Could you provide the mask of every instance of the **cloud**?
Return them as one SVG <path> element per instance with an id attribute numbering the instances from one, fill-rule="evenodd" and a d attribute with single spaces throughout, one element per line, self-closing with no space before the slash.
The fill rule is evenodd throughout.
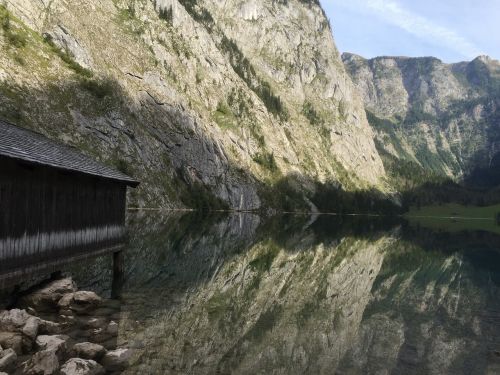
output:
<path id="1" fill-rule="evenodd" d="M 347 7 L 352 10 L 368 12 L 372 13 L 389 24 L 396 26 L 417 37 L 430 43 L 444 47 L 454 51 L 467 58 L 472 58 L 483 54 L 482 51 L 454 30 L 442 26 L 402 6 L 398 1 L 392 0 L 325 0 Z"/>

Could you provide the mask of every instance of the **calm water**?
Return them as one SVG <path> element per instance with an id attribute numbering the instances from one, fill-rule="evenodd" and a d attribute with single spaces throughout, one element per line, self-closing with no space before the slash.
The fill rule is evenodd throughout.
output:
<path id="1" fill-rule="evenodd" d="M 130 244 L 124 253 L 125 273 L 122 283 L 113 282 L 112 261 L 109 255 L 81 261 L 64 269 L 65 273 L 73 276 L 81 289 L 91 289 L 105 296 L 120 294 L 118 344 L 138 349 L 129 374 L 500 374 L 500 236 L 484 232 L 438 233 L 394 220 L 359 218 L 288 216 L 267 220 L 249 214 L 206 218 L 139 213 L 129 217 Z"/>

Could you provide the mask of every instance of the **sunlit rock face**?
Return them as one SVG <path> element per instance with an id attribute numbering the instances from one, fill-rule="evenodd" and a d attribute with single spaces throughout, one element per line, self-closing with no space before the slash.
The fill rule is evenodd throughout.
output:
<path id="1" fill-rule="evenodd" d="M 342 58 L 347 70 L 355 83 L 364 100 L 366 109 L 369 113 L 370 122 L 377 134 L 376 139 L 380 151 L 392 158 L 412 161 L 427 169 L 439 174 L 456 178 L 466 176 L 475 170 L 489 168 L 500 150 L 499 106 L 500 62 L 482 55 L 473 61 L 453 64 L 446 64 L 435 58 L 378 57 L 368 60 L 354 54 L 344 53 Z M 478 175 L 475 183 L 484 183 L 486 178 Z"/>
<path id="2" fill-rule="evenodd" d="M 366 374 L 396 373 L 415 374 L 450 374 L 495 373 L 498 369 L 498 324 L 500 272 L 496 244 L 499 238 L 482 234 L 434 234 L 428 231 L 413 231 L 391 223 L 380 228 L 369 222 L 357 223 L 335 218 L 313 220 L 308 218 L 267 221 L 256 216 L 240 215 L 203 221 L 174 218 L 167 220 L 153 216 L 135 217 L 130 226 L 131 244 L 125 256 L 126 274 L 121 301 L 118 345 L 136 348 L 135 358 L 126 373 L 207 374 L 248 374 L 252 373 L 293 374 L 313 373 Z"/>
<path id="3" fill-rule="evenodd" d="M 335 46 L 327 19 L 317 2 L 291 1 L 189 1 L 185 0 L 131 1 L 43 1 L 7 0 L 1 14 L 9 19 L 10 30 L 0 36 L 0 46 L 5 52 L 0 55 L 0 116 L 69 144 L 134 176 L 143 182 L 138 192 L 130 196 L 131 206 L 174 207 L 190 205 L 189 196 L 199 192 L 199 185 L 234 208 L 253 209 L 263 205 L 258 189 L 288 175 L 297 176 L 299 190 L 310 192 L 311 184 L 306 180 L 337 181 L 347 189 L 372 186 L 383 190 L 384 167 L 374 145 L 372 130 L 368 125 L 361 100 L 344 68 Z"/>

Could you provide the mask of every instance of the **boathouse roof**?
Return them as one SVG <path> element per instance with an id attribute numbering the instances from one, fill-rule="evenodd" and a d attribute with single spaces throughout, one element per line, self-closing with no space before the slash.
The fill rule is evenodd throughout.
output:
<path id="1" fill-rule="evenodd" d="M 0 156 L 4 156 L 33 164 L 46 166 L 69 171 L 90 175 L 122 182 L 135 188 L 139 182 L 128 176 L 116 170 L 96 161 L 80 152 L 76 149 L 58 142 L 51 140 L 43 135 L 30 130 L 24 129 L 4 121 L 0 119 Z"/>

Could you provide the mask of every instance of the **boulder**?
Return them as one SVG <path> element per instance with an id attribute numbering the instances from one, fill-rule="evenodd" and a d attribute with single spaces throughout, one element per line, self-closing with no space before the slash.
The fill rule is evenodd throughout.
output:
<path id="1" fill-rule="evenodd" d="M 80 358 L 94 360 L 99 360 L 105 355 L 106 351 L 104 347 L 100 345 L 87 342 L 82 343 L 74 344 L 73 351 L 75 356 Z"/>
<path id="2" fill-rule="evenodd" d="M 23 342 L 22 336 L 20 333 L 12 332 L 0 332 L 0 344 L 3 348 L 12 349 L 16 352 L 17 356 L 22 354 Z"/>
<path id="3" fill-rule="evenodd" d="M 50 336 L 46 335 L 42 335 L 37 337 L 36 344 L 39 349 L 51 351 L 55 353 L 61 359 L 67 351 L 68 347 L 67 348 L 67 343 L 69 339 L 69 336 L 61 335 L 54 335 Z"/>
<path id="4" fill-rule="evenodd" d="M 78 323 L 81 327 L 86 328 L 96 329 L 103 328 L 107 326 L 108 322 L 105 318 L 99 317 L 82 317 L 78 319 Z"/>
<path id="5" fill-rule="evenodd" d="M 22 306 L 30 307 L 39 312 L 42 311 L 52 311 L 57 308 L 57 304 L 64 294 L 76 292 L 76 286 L 71 278 L 64 278 L 66 279 L 57 280 L 50 282 L 43 287 L 23 297 L 20 302 Z"/>
<path id="6" fill-rule="evenodd" d="M 92 360 L 87 360 L 79 358 L 70 359 L 61 367 L 60 372 L 61 375 L 100 375 L 105 373 L 104 368 L 96 362 Z"/>
<path id="7" fill-rule="evenodd" d="M 118 349 L 116 350 L 107 352 L 104 356 L 101 362 L 104 367 L 109 371 L 121 371 L 125 369 L 128 365 L 131 358 L 133 354 L 133 351 L 129 349 Z"/>
<path id="8" fill-rule="evenodd" d="M 113 322 L 110 322 L 107 328 L 107 333 L 108 333 L 113 336 L 117 336 L 119 331 L 119 326 L 116 322 L 112 321 Z"/>
<path id="9" fill-rule="evenodd" d="M 83 314 L 97 308 L 101 304 L 102 300 L 96 293 L 88 291 L 77 291 L 79 292 L 70 293 L 63 296 L 60 300 L 58 304 L 59 308 L 64 311 L 70 310 L 78 313 Z"/>
<path id="10" fill-rule="evenodd" d="M 28 319 L 32 316 L 24 310 L 16 309 L 6 310 L 0 313 L 0 330 L 13 332 L 22 328 L 26 323 Z"/>
<path id="11" fill-rule="evenodd" d="M 32 316 L 30 317 L 29 317 L 24 326 L 22 329 L 22 333 L 26 336 L 32 340 L 35 340 L 38 334 L 40 322 L 40 319 Z"/>
<path id="12" fill-rule="evenodd" d="M 61 324 L 46 320 L 40 320 L 39 323 L 39 333 L 52 335 L 61 333 L 62 329 Z"/>
<path id="13" fill-rule="evenodd" d="M 30 360 L 26 362 L 24 366 L 23 373 L 29 375 L 49 375 L 56 374 L 59 368 L 59 359 L 55 351 L 51 350 L 43 350 L 34 354 Z"/>
<path id="14" fill-rule="evenodd" d="M 3 350 L 0 354 L 0 371 L 10 371 L 14 369 L 17 361 L 17 356 L 16 352 L 12 349 L 6 349 L 8 350 Z"/>

